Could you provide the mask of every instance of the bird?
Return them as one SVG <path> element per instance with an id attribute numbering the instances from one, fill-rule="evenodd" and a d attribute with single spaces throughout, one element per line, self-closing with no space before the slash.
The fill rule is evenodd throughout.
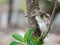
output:
<path id="1" fill-rule="evenodd" d="M 34 31 L 33 35 L 36 37 L 40 37 L 40 36 L 45 34 L 46 32 L 47 30 L 48 32 L 48 28 L 50 23 L 50 19 L 51 15 L 42 10 L 39 10 L 35 9 L 32 13 L 31 15 L 33 15 L 29 17 L 35 17 L 35 23 L 38 24 L 34 26 L 39 27 L 35 30 L 37 31 Z M 32 26 L 34 24 L 33 22 Z"/>
<path id="2" fill-rule="evenodd" d="M 36 20 L 40 30 L 41 30 L 41 34 L 42 34 L 47 31 L 50 23 L 50 14 L 46 13 L 45 11 L 40 10 L 36 11 L 37 16 L 36 14 L 35 18 Z"/>

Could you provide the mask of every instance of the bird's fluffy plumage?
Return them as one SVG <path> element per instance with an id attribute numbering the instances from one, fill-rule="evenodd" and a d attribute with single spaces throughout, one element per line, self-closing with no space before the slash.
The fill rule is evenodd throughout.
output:
<path id="1" fill-rule="evenodd" d="M 44 14 L 42 18 L 40 15 L 36 15 L 38 16 L 35 16 L 35 18 L 37 22 L 37 24 L 38 24 L 41 31 L 41 33 L 46 32 L 48 30 L 49 20 L 48 18 L 50 17 L 46 17 Z"/>

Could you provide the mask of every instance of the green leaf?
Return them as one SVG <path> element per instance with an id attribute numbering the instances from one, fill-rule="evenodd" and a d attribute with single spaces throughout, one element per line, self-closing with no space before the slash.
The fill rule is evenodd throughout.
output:
<path id="1" fill-rule="evenodd" d="M 30 45 L 37 45 L 37 39 L 36 39 L 32 36 L 33 37 L 29 40 L 26 41 L 28 41 L 27 44 Z"/>
<path id="2" fill-rule="evenodd" d="M 42 37 L 38 40 L 34 37 L 32 37 L 32 40 L 35 45 L 43 45 L 44 43 L 43 37 Z"/>
<path id="3" fill-rule="evenodd" d="M 38 43 L 38 45 L 43 45 L 44 42 L 43 35 L 39 38 Z"/>
<path id="4" fill-rule="evenodd" d="M 10 45 L 18 45 L 19 43 L 15 41 L 14 41 L 9 44 Z"/>
<path id="5" fill-rule="evenodd" d="M 28 42 L 32 37 L 32 34 L 35 29 L 36 31 L 36 28 L 32 27 L 34 28 L 30 28 L 26 33 L 24 37 L 24 42 Z"/>
<path id="6" fill-rule="evenodd" d="M 44 42 L 38 42 L 38 44 L 36 45 L 43 45 Z"/>
<path id="7" fill-rule="evenodd" d="M 21 42 L 25 41 L 24 40 L 22 36 L 16 33 L 12 34 L 12 37 Z"/>
<path id="8" fill-rule="evenodd" d="M 35 37 L 32 36 L 32 39 L 31 39 L 35 44 L 36 45 L 37 45 L 38 41 Z"/>
<path id="9" fill-rule="evenodd" d="M 29 42 L 29 45 L 36 45 L 35 42 L 34 43 L 31 39 Z"/>

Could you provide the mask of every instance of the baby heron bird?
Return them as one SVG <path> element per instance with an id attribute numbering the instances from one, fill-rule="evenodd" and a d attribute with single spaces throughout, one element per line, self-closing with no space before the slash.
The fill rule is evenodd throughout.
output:
<path id="1" fill-rule="evenodd" d="M 50 23 L 50 14 L 46 13 L 45 11 L 42 11 L 42 10 L 37 10 L 36 8 L 34 11 L 32 11 L 30 16 L 28 16 L 31 19 L 31 21 L 29 20 L 31 22 L 31 24 L 30 24 L 33 27 L 35 26 L 36 27 L 36 29 L 33 34 L 35 37 L 40 37 L 41 36 L 41 34 L 45 33 L 48 29 Z M 32 22 L 31 22 L 32 21 Z"/>
<path id="2" fill-rule="evenodd" d="M 48 29 L 50 22 L 50 14 L 47 13 L 43 11 L 39 10 L 38 11 L 37 9 L 35 18 L 36 20 L 38 25 L 40 30 L 41 30 L 41 34 L 45 33 Z"/>

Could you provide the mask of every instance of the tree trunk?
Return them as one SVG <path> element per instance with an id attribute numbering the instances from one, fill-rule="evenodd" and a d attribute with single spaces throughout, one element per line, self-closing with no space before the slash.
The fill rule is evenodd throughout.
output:
<path id="1" fill-rule="evenodd" d="M 26 0 L 27 4 L 27 8 L 28 12 L 27 11 L 28 15 L 27 18 L 28 16 L 28 22 L 29 20 L 30 27 L 36 27 L 36 32 L 35 30 L 33 35 L 36 37 L 39 37 L 41 34 L 41 32 L 35 19 L 35 16 L 31 16 L 35 14 L 34 10 L 36 9 L 39 10 L 39 7 L 38 0 Z"/>
<path id="2" fill-rule="evenodd" d="M 8 21 L 9 23 L 12 13 L 12 6 L 13 0 L 9 0 L 9 17 Z"/>

